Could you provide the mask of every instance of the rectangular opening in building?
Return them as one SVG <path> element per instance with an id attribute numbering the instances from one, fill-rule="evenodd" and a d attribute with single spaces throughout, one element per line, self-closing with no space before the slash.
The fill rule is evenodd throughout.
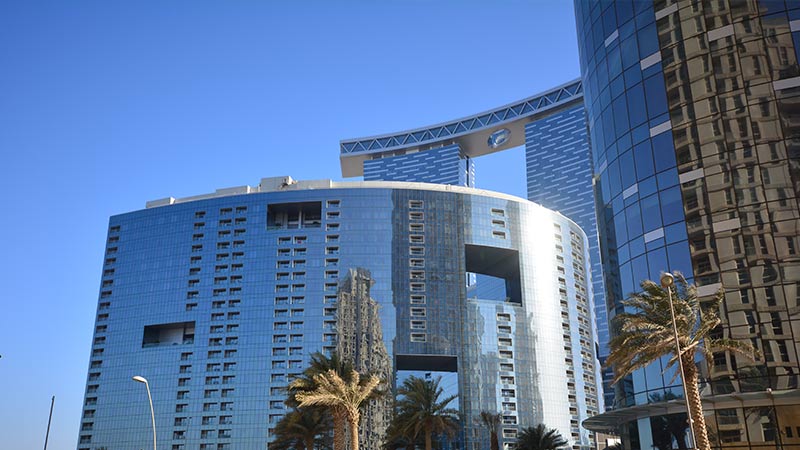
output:
<path id="1" fill-rule="evenodd" d="M 272 230 L 314 228 L 320 228 L 322 220 L 322 201 L 314 202 L 301 202 L 272 204 L 268 205 L 267 212 L 267 229 Z"/>
<path id="2" fill-rule="evenodd" d="M 457 356 L 443 355 L 407 354 L 399 354 L 395 356 L 396 370 L 401 371 L 442 372 L 457 372 L 458 368 L 457 360 Z"/>
<path id="3" fill-rule="evenodd" d="M 468 244 L 465 247 L 465 255 L 466 271 L 471 274 L 468 281 L 468 297 L 486 300 L 494 300 L 517 304 L 522 304 L 519 255 L 518 250 Z"/>
<path id="4" fill-rule="evenodd" d="M 195 321 L 190 322 L 180 322 L 145 326 L 144 329 L 142 345 L 143 348 L 187 344 L 191 344 L 194 342 L 195 326 Z"/>

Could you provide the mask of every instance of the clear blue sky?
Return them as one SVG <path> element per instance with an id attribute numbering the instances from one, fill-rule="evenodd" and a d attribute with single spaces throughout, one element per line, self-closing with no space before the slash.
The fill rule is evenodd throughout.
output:
<path id="1" fill-rule="evenodd" d="M 57 397 L 48 449 L 74 449 L 76 445 L 108 216 L 142 208 L 148 199 L 208 193 L 217 188 L 257 183 L 262 176 L 290 175 L 297 179 L 339 178 L 338 140 L 397 131 L 464 116 L 517 100 L 580 76 L 571 0 L 430 1 L 61 1 L 0 1 L 0 190 L 2 202 L 0 275 L 4 286 L 0 319 L 0 449 L 36 449 L 43 445 L 51 394 Z M 523 154 L 519 150 L 477 160 L 478 186 L 525 196 Z"/>

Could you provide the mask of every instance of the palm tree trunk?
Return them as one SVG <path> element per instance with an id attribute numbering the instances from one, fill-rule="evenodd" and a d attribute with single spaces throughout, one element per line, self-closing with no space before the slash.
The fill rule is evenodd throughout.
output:
<path id="1" fill-rule="evenodd" d="M 432 450 L 432 433 L 429 427 L 424 427 L 425 449 L 428 450 Z"/>
<path id="2" fill-rule="evenodd" d="M 492 431 L 491 434 L 491 450 L 499 450 L 499 444 L 498 435 L 497 431 Z"/>
<path id="3" fill-rule="evenodd" d="M 351 450 L 359 450 L 359 416 L 349 417 Z"/>
<path id="4" fill-rule="evenodd" d="M 684 354 L 682 360 L 686 377 L 686 384 L 687 390 L 686 394 L 692 414 L 692 420 L 695 437 L 697 441 L 693 444 L 700 450 L 710 450 L 711 448 L 704 417 L 699 389 L 699 383 L 697 369 L 694 363 L 693 355 Z"/>
<path id="5" fill-rule="evenodd" d="M 334 450 L 346 450 L 346 433 L 347 423 L 345 414 L 343 412 L 332 410 L 333 422 L 334 436 L 333 438 Z"/>
<path id="6" fill-rule="evenodd" d="M 304 442 L 305 450 L 314 450 L 314 444 L 315 436 L 307 436 L 304 440 Z"/>
<path id="7" fill-rule="evenodd" d="M 357 408 L 353 409 L 348 408 L 344 412 L 347 422 L 349 426 L 350 436 L 350 450 L 359 450 L 359 431 L 360 413 Z"/>

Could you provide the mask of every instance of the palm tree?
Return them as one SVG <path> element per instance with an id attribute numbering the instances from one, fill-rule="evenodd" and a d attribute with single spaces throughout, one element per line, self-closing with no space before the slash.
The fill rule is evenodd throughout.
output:
<path id="1" fill-rule="evenodd" d="M 291 407 L 297 408 L 300 404 L 296 397 L 300 393 L 306 393 L 314 391 L 317 387 L 314 377 L 332 370 L 336 372 L 346 382 L 350 381 L 350 375 L 353 371 L 353 365 L 348 361 L 341 358 L 335 353 L 328 357 L 318 352 L 311 355 L 310 364 L 304 371 L 301 377 L 294 380 L 289 387 L 289 394 L 285 403 Z M 334 437 L 334 450 L 345 450 L 345 439 L 343 433 L 346 427 L 346 420 L 345 416 L 339 416 L 332 414 Z M 328 412 L 324 408 L 320 408 L 321 411 Z"/>
<path id="2" fill-rule="evenodd" d="M 480 416 L 480 420 L 490 433 L 491 445 L 491 450 L 499 450 L 499 446 L 498 431 L 502 416 L 500 413 L 494 413 L 486 411 L 481 411 Z"/>
<path id="3" fill-rule="evenodd" d="M 365 382 L 361 384 L 361 376 L 355 370 L 351 371 L 349 379 L 344 379 L 334 370 L 330 370 L 326 373 L 318 374 L 313 377 L 316 388 L 309 392 L 298 392 L 295 397 L 301 407 L 320 405 L 330 408 L 334 421 L 345 419 L 349 425 L 350 433 L 351 450 L 358 450 L 359 444 L 358 428 L 361 414 L 360 407 L 371 395 L 380 382 L 379 378 L 369 375 Z M 337 432 L 334 436 L 334 448 L 344 448 L 344 436 Z"/>
<path id="4" fill-rule="evenodd" d="M 276 425 L 275 430 L 275 440 L 270 446 L 270 450 L 314 450 L 315 442 L 317 436 L 328 434 L 331 430 L 331 425 L 330 420 L 322 411 L 314 409 L 294 409 L 283 417 Z"/>
<path id="5" fill-rule="evenodd" d="M 553 450 L 569 444 L 560 434 L 557 430 L 547 428 L 544 424 L 540 424 L 535 427 L 528 427 L 523 429 L 519 434 L 517 440 L 517 450 Z"/>
<path id="6" fill-rule="evenodd" d="M 454 395 L 441 398 L 444 391 L 440 386 L 441 376 L 434 380 L 427 380 L 410 375 L 397 390 L 398 395 L 402 397 L 396 402 L 397 412 L 394 420 L 396 424 L 395 429 L 414 440 L 422 433 L 424 440 L 425 450 L 432 450 L 432 435 L 437 434 L 444 434 L 450 437 L 454 436 L 458 426 L 456 417 L 459 411 L 446 407 L 458 396 Z"/>
<path id="7" fill-rule="evenodd" d="M 613 367 L 615 372 L 614 384 L 637 370 L 645 367 L 665 356 L 670 355 L 665 371 L 678 363 L 682 365 L 685 376 L 686 396 L 691 413 L 694 432 L 697 440 L 695 445 L 702 450 L 711 450 L 703 415 L 695 357 L 698 353 L 708 360 L 713 360 L 713 352 L 733 351 L 754 359 L 758 351 L 750 345 L 735 340 L 716 337 L 715 333 L 720 325 L 719 308 L 725 294 L 721 289 L 712 300 L 702 303 L 698 300 L 695 286 L 689 284 L 680 273 L 674 272 L 675 282 L 672 288 L 675 319 L 681 351 L 680 359 L 676 350 L 668 291 L 651 280 L 641 282 L 642 292 L 632 294 L 622 303 L 630 312 L 619 313 L 615 318 L 616 334 L 610 343 L 611 352 L 606 364 Z"/>
<path id="8" fill-rule="evenodd" d="M 412 436 L 409 430 L 404 429 L 400 420 L 396 416 L 390 424 L 386 431 L 386 435 L 382 449 L 385 450 L 414 450 L 419 442 L 418 437 Z"/>

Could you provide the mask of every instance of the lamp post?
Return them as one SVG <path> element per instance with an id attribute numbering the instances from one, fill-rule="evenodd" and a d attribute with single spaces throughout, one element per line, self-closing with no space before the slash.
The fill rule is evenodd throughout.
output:
<path id="1" fill-rule="evenodd" d="M 682 358 L 679 337 L 675 315 L 674 307 L 672 297 L 672 288 L 674 285 L 674 276 L 669 273 L 663 273 L 660 279 L 661 287 L 667 290 L 671 316 L 676 349 L 678 357 L 678 364 L 680 371 L 688 419 L 689 428 L 692 446 L 696 449 L 696 440 L 693 423 L 692 413 L 688 397 L 688 392 Z"/>
<path id="2" fill-rule="evenodd" d="M 775 429 L 776 439 L 778 444 L 777 448 L 783 449 L 782 436 L 782 432 L 778 424 L 778 413 L 773 392 L 770 386 L 766 390 L 766 392 L 769 397 L 771 401 L 772 406 L 770 415 L 770 419 Z"/>
<path id="3" fill-rule="evenodd" d="M 152 397 L 151 394 L 148 381 L 143 377 L 138 375 L 131 378 L 137 382 L 144 383 L 147 391 L 150 406 L 152 423 L 153 435 L 153 449 L 157 450 L 156 435 L 156 430 L 154 413 Z"/>

